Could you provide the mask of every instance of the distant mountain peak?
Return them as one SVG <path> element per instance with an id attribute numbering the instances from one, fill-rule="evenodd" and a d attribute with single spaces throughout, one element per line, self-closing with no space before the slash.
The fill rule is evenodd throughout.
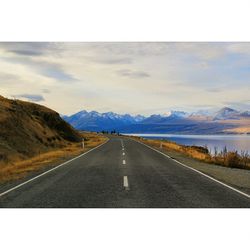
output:
<path id="1" fill-rule="evenodd" d="M 134 116 L 134 118 L 136 122 L 140 122 L 144 120 L 146 117 L 141 115 L 138 115 Z"/>
<path id="2" fill-rule="evenodd" d="M 181 118 L 189 116 L 188 115 L 188 113 L 183 111 L 178 111 L 173 110 L 169 111 L 163 114 L 162 116 L 165 117 L 177 117 Z"/>
<path id="3" fill-rule="evenodd" d="M 97 131 L 108 130 L 110 131 L 115 129 L 116 131 L 123 132 L 130 127 L 132 132 L 137 131 L 136 129 L 140 129 L 140 132 L 168 131 L 169 132 L 174 131 L 176 125 L 184 127 L 178 132 L 185 132 L 185 125 L 188 130 L 191 125 L 201 126 L 209 126 L 217 128 L 220 126 L 226 128 L 227 125 L 218 125 L 221 121 L 234 120 L 245 120 L 250 118 L 250 111 L 238 111 L 232 108 L 224 107 L 216 112 L 212 109 L 208 110 L 200 110 L 193 113 L 189 113 L 182 111 L 171 110 L 163 114 L 153 114 L 147 117 L 142 115 L 120 114 L 111 111 L 109 112 L 102 113 L 95 111 L 89 111 L 83 110 L 70 116 L 63 116 L 64 120 L 70 123 L 74 127 L 81 130 Z M 209 134 L 211 130 L 207 130 Z"/>
<path id="4" fill-rule="evenodd" d="M 78 129 L 94 131 L 109 130 L 117 129 L 131 124 L 135 124 L 145 119 L 145 117 L 140 115 L 133 116 L 129 114 L 119 114 L 112 112 L 110 112 L 100 113 L 96 111 L 92 111 L 88 112 L 84 110 L 70 116 L 65 117 L 63 118 L 73 126 Z"/>
<path id="5" fill-rule="evenodd" d="M 82 111 L 77 112 L 77 114 L 84 114 L 89 113 L 85 110 L 80 110 Z"/>
<path id="6" fill-rule="evenodd" d="M 215 113 L 214 118 L 214 120 L 219 120 L 230 119 L 234 119 L 238 118 L 236 116 L 240 114 L 240 112 L 234 109 L 227 107 L 223 107 L 223 108 L 219 110 L 219 111 Z"/>
<path id="7" fill-rule="evenodd" d="M 221 108 L 218 112 L 238 112 L 238 111 L 229 107 L 225 107 Z"/>

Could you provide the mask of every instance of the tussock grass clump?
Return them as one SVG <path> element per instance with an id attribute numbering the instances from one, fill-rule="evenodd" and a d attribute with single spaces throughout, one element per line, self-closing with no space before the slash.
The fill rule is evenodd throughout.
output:
<path id="1" fill-rule="evenodd" d="M 238 152 L 230 152 L 228 153 L 227 154 L 225 160 L 225 166 L 230 167 L 237 167 L 241 166 L 241 161 L 240 156 L 236 153 Z"/>
<path id="2" fill-rule="evenodd" d="M 227 150 L 226 146 L 222 151 L 218 153 L 215 149 L 215 154 L 213 155 L 210 154 L 211 158 L 211 160 L 213 163 L 228 167 L 232 168 L 249 169 L 250 169 L 250 155 L 247 153 L 249 152 L 241 151 L 241 153 L 238 153 L 238 151 L 227 151 Z"/>

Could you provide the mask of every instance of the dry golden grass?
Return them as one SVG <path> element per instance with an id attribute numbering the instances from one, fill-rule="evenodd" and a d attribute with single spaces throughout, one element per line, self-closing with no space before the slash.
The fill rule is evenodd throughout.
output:
<path id="1" fill-rule="evenodd" d="M 75 130 L 61 118 L 57 112 L 43 106 L 33 103 L 9 99 L 0 96 L 0 166 L 9 164 L 9 163 L 30 158 L 35 156 L 40 153 L 45 153 L 52 150 L 63 148 L 81 140 L 79 133 Z"/>
<path id="2" fill-rule="evenodd" d="M 162 148 L 162 150 L 179 152 L 182 153 L 187 156 L 207 163 L 216 164 L 227 167 L 233 168 L 250 169 L 250 157 L 248 153 L 246 152 L 241 152 L 240 155 L 237 151 L 233 152 L 227 152 L 226 148 L 225 150 L 215 154 L 216 155 L 211 155 L 209 151 L 206 148 L 202 147 L 192 146 L 188 146 L 180 145 L 174 142 L 168 141 L 157 140 L 149 139 L 144 139 L 140 137 L 132 137 L 132 138 L 140 141 L 157 149 Z"/>
<path id="3" fill-rule="evenodd" d="M 186 146 L 180 145 L 174 142 L 168 141 L 155 140 L 147 139 L 140 139 L 145 143 L 154 147 L 159 148 L 162 144 L 162 149 L 171 150 L 173 150 L 179 152 L 184 153 L 187 155 L 199 160 L 207 160 L 208 158 L 208 150 L 202 147 L 190 146 Z"/>
<path id="4" fill-rule="evenodd" d="M 28 159 L 24 160 L 19 160 L 5 165 L 0 168 L 0 182 L 4 182 L 15 179 L 21 178 L 27 175 L 29 172 L 41 169 L 41 168 L 49 166 L 54 164 L 58 164 L 66 160 L 78 155 L 91 149 L 105 142 L 107 138 L 100 134 L 92 133 L 87 133 L 80 133 L 84 139 L 85 143 L 85 149 L 82 148 L 82 143 L 72 143 L 64 148 L 53 150 L 40 154 Z"/>

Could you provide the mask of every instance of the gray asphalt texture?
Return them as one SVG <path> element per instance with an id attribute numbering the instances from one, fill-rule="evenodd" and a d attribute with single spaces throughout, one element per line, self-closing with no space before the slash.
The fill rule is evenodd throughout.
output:
<path id="1" fill-rule="evenodd" d="M 81 157 L 18 188 L 1 197 L 0 198 L 0 207 L 11 208 L 235 208 L 250 208 L 250 199 L 183 166 L 147 147 L 135 141 L 129 139 L 117 137 L 111 137 L 107 143 Z M 123 180 L 125 175 L 128 178 L 129 190 L 125 190 Z M 124 159 L 127 164 L 122 164 Z M 125 147 L 122 151 L 122 143 Z"/>

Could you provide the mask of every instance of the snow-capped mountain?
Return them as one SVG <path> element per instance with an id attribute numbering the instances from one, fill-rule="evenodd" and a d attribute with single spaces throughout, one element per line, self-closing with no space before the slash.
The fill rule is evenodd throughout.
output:
<path id="1" fill-rule="evenodd" d="M 77 129 L 82 130 L 98 131 L 105 130 L 112 130 L 117 129 L 124 126 L 137 123 L 145 119 L 145 117 L 141 115 L 134 116 L 127 114 L 122 115 L 117 113 L 111 112 L 100 113 L 96 111 L 86 112 L 88 111 L 84 110 L 70 116 L 64 116 L 64 119 Z"/>
<path id="2" fill-rule="evenodd" d="M 171 111 L 161 114 L 152 114 L 151 116 L 147 117 L 141 115 L 119 114 L 112 112 L 101 113 L 96 111 L 87 112 L 89 111 L 84 110 L 70 116 L 61 116 L 68 122 L 77 129 L 82 130 L 96 131 L 109 130 L 107 131 L 115 130 L 121 132 L 134 133 L 132 132 L 147 133 L 191 133 L 205 134 L 214 133 L 222 133 L 227 130 L 235 128 L 235 126 L 232 122 L 232 120 L 237 120 L 238 125 L 241 120 L 245 120 L 244 124 L 246 124 L 246 119 L 250 121 L 250 111 L 238 111 L 231 108 L 225 107 L 214 113 L 212 110 L 201 110 L 193 113 L 189 113 L 182 111 Z"/>
<path id="3" fill-rule="evenodd" d="M 189 113 L 182 111 L 176 111 L 170 110 L 172 111 L 167 112 L 162 115 L 164 117 L 171 117 L 180 118 L 184 118 L 189 116 Z"/>
<path id="4" fill-rule="evenodd" d="M 213 118 L 215 120 L 223 120 L 234 119 L 238 119 L 238 118 L 240 114 L 240 112 L 231 108 L 225 107 L 223 108 L 217 112 L 215 114 Z"/>
<path id="5" fill-rule="evenodd" d="M 170 111 L 160 115 L 162 114 L 154 114 L 142 121 L 144 123 L 153 123 L 153 124 L 157 123 L 162 124 L 171 122 L 179 120 L 182 120 L 188 117 L 189 115 L 188 113 L 181 111 Z"/>
<path id="6" fill-rule="evenodd" d="M 244 118 L 249 118 L 250 116 L 250 111 L 240 111 L 227 107 L 225 107 L 217 111 L 205 110 L 200 110 L 196 112 L 190 113 L 192 114 L 188 117 L 190 118 L 193 119 L 214 120 L 212 121 L 227 120 L 238 120 Z"/>
<path id="7" fill-rule="evenodd" d="M 144 120 L 145 118 L 146 117 L 141 115 L 137 115 L 133 117 L 136 122 L 140 122 Z"/>
<path id="8" fill-rule="evenodd" d="M 188 117 L 188 119 L 192 120 L 201 121 L 209 121 L 213 119 L 214 112 L 213 112 L 210 110 L 198 110 L 198 111 L 191 113 Z"/>

